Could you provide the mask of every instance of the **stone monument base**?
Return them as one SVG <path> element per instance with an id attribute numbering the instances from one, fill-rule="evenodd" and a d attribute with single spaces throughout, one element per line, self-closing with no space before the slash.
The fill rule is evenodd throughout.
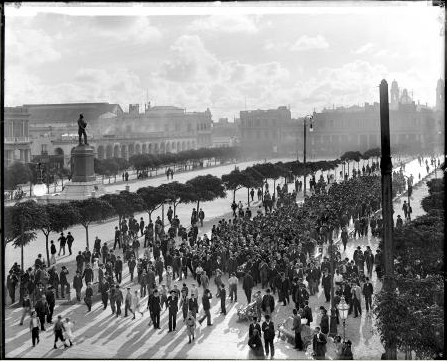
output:
<path id="1" fill-rule="evenodd" d="M 81 182 L 68 182 L 64 184 L 64 188 L 62 192 L 58 194 L 52 195 L 45 195 L 37 198 L 38 203 L 63 203 L 71 201 L 88 199 L 94 197 L 99 197 L 105 194 L 104 186 L 101 182 L 95 181 Z"/>

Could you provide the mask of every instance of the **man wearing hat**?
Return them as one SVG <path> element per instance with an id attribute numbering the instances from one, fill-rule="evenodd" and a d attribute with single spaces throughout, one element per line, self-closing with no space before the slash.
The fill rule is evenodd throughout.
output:
<path id="1" fill-rule="evenodd" d="M 86 312 L 90 312 L 91 310 L 92 304 L 93 290 L 91 286 L 91 282 L 88 282 L 87 284 L 86 293 L 85 291 L 85 296 L 84 300 L 88 308 L 88 311 Z"/>
<path id="2" fill-rule="evenodd" d="M 231 273 L 231 276 L 228 281 L 229 285 L 229 295 L 232 303 L 233 301 L 233 295 L 234 297 L 234 301 L 237 302 L 237 289 L 238 279 L 235 275 L 235 273 Z"/>
<path id="3" fill-rule="evenodd" d="M 65 344 L 65 340 L 63 336 L 63 331 L 65 331 L 65 329 L 64 325 L 62 321 L 62 316 L 58 314 L 58 318 L 54 325 L 53 331 L 55 336 L 54 345 L 54 349 L 57 349 L 57 341 L 60 339 L 63 343 L 65 348 L 69 347 Z"/>
<path id="4" fill-rule="evenodd" d="M 83 285 L 82 280 L 82 278 L 79 271 L 76 271 L 76 274 L 73 279 L 73 288 L 75 289 L 76 293 L 76 297 L 78 302 L 81 301 L 81 290 Z"/>
<path id="5" fill-rule="evenodd" d="M 120 316 L 121 314 L 121 305 L 123 302 L 123 294 L 117 283 L 116 288 L 116 300 L 115 298 L 116 306 L 116 317 Z"/>
<path id="6" fill-rule="evenodd" d="M 175 331 L 176 325 L 176 320 L 178 309 L 178 298 L 177 294 L 175 290 L 170 290 L 170 295 L 167 300 L 167 304 L 169 309 L 169 331 L 167 332 Z"/>
<path id="7" fill-rule="evenodd" d="M 264 334 L 264 339 L 266 356 L 268 357 L 269 353 L 270 350 L 272 359 L 274 356 L 274 346 L 273 342 L 275 334 L 274 325 L 272 321 L 270 319 L 270 315 L 266 314 L 265 316 L 265 320 L 262 324 L 262 330 Z"/>
<path id="8" fill-rule="evenodd" d="M 72 235 L 71 236 L 71 232 L 68 232 L 66 239 L 67 244 L 69 253 L 69 255 L 72 255 L 72 245 L 74 241 L 74 239 Z"/>
<path id="9" fill-rule="evenodd" d="M 49 286 L 46 293 L 46 298 L 48 305 L 49 311 L 47 315 L 47 323 L 52 324 L 52 318 L 55 306 L 55 299 L 54 288 L 51 286 Z"/>
<path id="10" fill-rule="evenodd" d="M 149 295 L 148 300 L 148 307 L 154 325 L 154 329 L 160 329 L 159 325 L 160 321 L 161 303 L 159 293 L 157 289 L 155 289 L 153 293 Z"/>
<path id="11" fill-rule="evenodd" d="M 65 257 L 65 252 L 66 236 L 65 238 L 63 231 L 58 239 L 59 243 L 60 243 L 60 247 L 58 255 L 59 257 L 61 254 L 61 250 L 63 250 L 63 254 Z"/>
<path id="12" fill-rule="evenodd" d="M 127 292 L 125 298 L 125 312 L 124 317 L 128 317 L 128 310 L 130 310 L 132 300 L 131 287 L 127 287 Z"/>

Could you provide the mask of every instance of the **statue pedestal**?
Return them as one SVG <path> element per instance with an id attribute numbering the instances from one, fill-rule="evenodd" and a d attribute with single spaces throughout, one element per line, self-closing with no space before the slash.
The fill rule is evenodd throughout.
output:
<path id="1" fill-rule="evenodd" d="M 97 181 L 94 171 L 94 148 L 87 145 L 79 145 L 74 148 L 71 154 L 72 174 L 71 182 L 65 183 L 63 191 L 61 193 L 53 195 L 45 195 L 36 199 L 41 203 L 62 203 L 77 200 L 82 200 L 94 197 L 98 197 L 106 194 L 102 183 Z"/>

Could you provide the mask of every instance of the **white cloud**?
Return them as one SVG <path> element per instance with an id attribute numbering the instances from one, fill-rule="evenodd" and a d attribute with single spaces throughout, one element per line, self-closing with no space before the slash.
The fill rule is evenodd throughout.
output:
<path id="1" fill-rule="evenodd" d="M 372 44 L 372 43 L 368 43 L 364 45 L 357 49 L 352 51 L 353 54 L 365 54 L 363 53 L 370 54 L 375 49 L 375 45 Z"/>
<path id="2" fill-rule="evenodd" d="M 306 36 L 308 35 L 303 35 L 291 46 L 291 50 L 296 51 L 305 51 L 317 49 L 326 49 L 330 46 L 329 45 L 326 40 L 322 35 L 318 35 L 314 37 Z"/>
<path id="3" fill-rule="evenodd" d="M 100 18 L 93 19 L 94 28 L 93 26 L 91 30 L 95 32 L 95 35 L 102 37 L 112 39 L 121 42 L 130 43 L 140 45 L 160 40 L 162 37 L 161 31 L 156 27 L 151 24 L 148 17 L 124 17 L 120 18 L 110 17 Z"/>
<path id="4" fill-rule="evenodd" d="M 32 29 L 23 24 L 23 26 L 18 27 L 14 25 L 7 26 L 5 33 L 5 48 L 8 50 L 5 55 L 6 70 L 8 66 L 12 65 L 25 64 L 30 66 L 35 65 L 44 64 L 57 61 L 61 59 L 61 54 L 56 48 L 53 38 L 41 30 Z"/>
<path id="5" fill-rule="evenodd" d="M 197 19 L 192 22 L 188 29 L 193 32 L 210 32 L 233 33 L 247 33 L 252 34 L 258 32 L 258 28 L 255 16 L 241 15 L 234 14 L 230 16 L 228 15 L 214 15 Z"/>

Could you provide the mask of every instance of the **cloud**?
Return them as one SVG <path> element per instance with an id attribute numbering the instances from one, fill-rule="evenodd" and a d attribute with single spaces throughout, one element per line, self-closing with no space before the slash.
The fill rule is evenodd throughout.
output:
<path id="1" fill-rule="evenodd" d="M 94 32 L 98 36 L 111 39 L 122 42 L 142 45 L 148 43 L 160 40 L 162 37 L 161 31 L 156 27 L 151 24 L 148 17 L 117 17 L 107 16 L 105 17 L 95 17 L 91 19 L 90 30 Z"/>
<path id="2" fill-rule="evenodd" d="M 363 53 L 369 54 L 374 50 L 375 46 L 372 43 L 368 43 L 364 45 L 357 49 L 352 51 L 353 54 L 365 54 Z"/>
<path id="3" fill-rule="evenodd" d="M 13 22 L 6 27 L 5 36 L 5 49 L 7 49 L 5 56 L 5 61 L 6 69 L 11 65 L 25 64 L 29 66 L 44 64 L 57 61 L 61 59 L 61 54 L 57 49 L 53 38 L 43 31 L 29 28 L 25 23 L 21 24 Z"/>
<path id="4" fill-rule="evenodd" d="M 161 67 L 160 76 L 172 81 L 187 82 L 205 82 L 214 81 L 219 78 L 221 71 L 221 64 L 214 55 L 209 52 L 205 47 L 201 39 L 198 35 L 182 35 L 174 42 L 170 48 L 170 59 L 164 62 Z"/>
<path id="5" fill-rule="evenodd" d="M 322 35 L 318 35 L 314 37 L 310 37 L 306 35 L 302 35 L 291 47 L 291 50 L 296 51 L 305 51 L 317 49 L 326 49 L 330 46 L 329 45 L 326 40 Z"/>
<path id="6" fill-rule="evenodd" d="M 197 19 L 198 20 L 194 20 L 188 28 L 189 31 L 194 32 L 210 32 L 233 33 L 244 33 L 253 34 L 258 32 L 259 28 L 258 28 L 256 19 L 254 16 L 242 15 L 237 15 L 235 14 L 230 16 L 226 15 L 214 15 Z"/>
<path id="7" fill-rule="evenodd" d="M 46 83 L 36 76 L 28 72 L 23 67 L 15 66 L 6 74 L 5 85 L 5 102 L 8 106 L 13 105 L 19 105 L 23 103 L 61 103 L 73 101 L 98 102 L 119 102 L 122 104 L 132 103 L 141 98 L 144 93 L 144 90 L 139 77 L 134 73 L 124 68 L 119 68 L 112 71 L 107 71 L 103 69 L 87 68 L 83 68 L 76 72 L 72 78 L 64 82 L 56 83 Z"/>

